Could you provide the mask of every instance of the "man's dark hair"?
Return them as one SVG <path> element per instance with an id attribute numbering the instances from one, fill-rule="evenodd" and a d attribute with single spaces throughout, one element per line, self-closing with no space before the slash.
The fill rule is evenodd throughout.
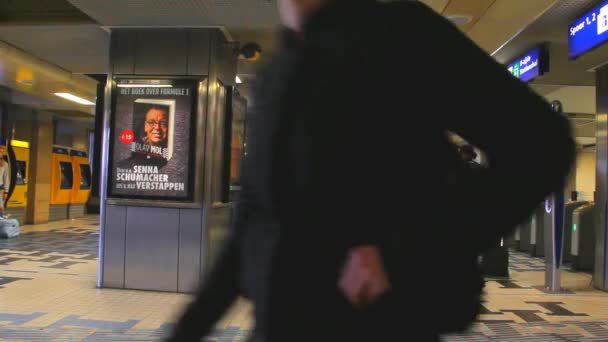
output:
<path id="1" fill-rule="evenodd" d="M 168 108 L 165 106 L 154 104 L 152 104 L 145 108 L 144 113 L 145 113 L 144 116 L 148 116 L 146 115 L 152 110 L 156 110 L 164 112 L 167 116 L 168 114 Z"/>

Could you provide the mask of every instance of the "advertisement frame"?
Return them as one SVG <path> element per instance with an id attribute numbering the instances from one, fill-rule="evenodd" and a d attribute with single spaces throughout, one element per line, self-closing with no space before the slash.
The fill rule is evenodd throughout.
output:
<path id="1" fill-rule="evenodd" d="M 109 138 L 108 169 L 108 179 L 106 187 L 107 194 L 106 201 L 124 201 L 132 203 L 134 201 L 142 201 L 142 206 L 146 200 L 147 202 L 153 201 L 157 203 L 168 203 L 195 204 L 195 188 L 196 148 L 196 136 L 197 118 L 198 114 L 197 107 L 199 100 L 199 85 L 202 80 L 197 77 L 177 77 L 146 75 L 148 76 L 115 76 L 112 78 L 111 93 L 111 105 Z M 172 84 L 190 87 L 192 91 L 190 103 L 190 130 L 187 172 L 188 181 L 188 185 L 186 189 L 187 195 L 182 197 L 160 196 L 134 195 L 115 194 L 112 189 L 113 181 L 111 178 L 115 164 L 114 155 L 114 142 L 119 133 L 115 128 L 117 100 L 119 95 L 118 86 L 118 82 L 126 82 L 130 81 L 143 83 L 151 80 L 168 82 Z"/>

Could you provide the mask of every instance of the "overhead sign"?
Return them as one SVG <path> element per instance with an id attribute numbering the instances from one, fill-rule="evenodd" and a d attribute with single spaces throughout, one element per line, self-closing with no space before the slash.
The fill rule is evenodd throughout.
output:
<path id="1" fill-rule="evenodd" d="M 583 15 L 571 24 L 569 28 L 569 57 L 573 59 L 604 43 L 608 40 L 608 1 L 603 1 L 601 4 Z"/>
<path id="2" fill-rule="evenodd" d="M 525 82 L 528 82 L 541 75 L 546 71 L 545 69 L 546 61 L 543 60 L 544 55 L 541 47 L 537 47 L 520 57 L 514 62 L 507 66 L 510 73 L 517 78 Z"/>

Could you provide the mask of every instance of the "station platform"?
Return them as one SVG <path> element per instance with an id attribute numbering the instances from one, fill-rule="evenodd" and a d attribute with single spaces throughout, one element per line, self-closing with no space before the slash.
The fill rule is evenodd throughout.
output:
<path id="1" fill-rule="evenodd" d="M 0 240 L 0 341 L 156 341 L 161 339 L 171 327 L 176 315 L 190 298 L 186 295 L 170 293 L 101 289 L 96 288 L 97 269 L 98 217 L 88 217 L 81 220 L 62 221 L 38 226 L 25 226 L 20 237 L 10 240 Z M 510 263 L 511 279 L 488 279 L 483 313 L 469 333 L 444 337 L 446 341 L 608 341 L 608 293 L 594 290 L 591 285 L 591 275 L 584 273 L 564 272 L 563 285 L 572 292 L 557 295 L 544 293 L 540 287 L 544 280 L 544 265 L 542 259 L 535 259 L 522 254 L 512 253 Z M 209 340 L 215 342 L 244 342 L 252 324 L 250 304 L 240 300 L 218 326 L 217 331 Z"/>

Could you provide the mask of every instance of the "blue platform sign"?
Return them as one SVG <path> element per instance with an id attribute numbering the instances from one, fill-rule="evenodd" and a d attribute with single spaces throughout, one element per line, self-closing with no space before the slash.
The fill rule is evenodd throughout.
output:
<path id="1" fill-rule="evenodd" d="M 510 73 L 517 78 L 525 82 L 530 81 L 539 76 L 542 75 L 543 71 L 542 67 L 544 62 L 541 59 L 541 47 L 536 47 L 517 59 L 516 61 L 507 66 Z"/>
<path id="2" fill-rule="evenodd" d="M 573 59 L 600 45 L 608 40 L 608 1 L 603 1 L 601 4 L 583 15 L 571 24 L 569 28 L 569 57 Z"/>

